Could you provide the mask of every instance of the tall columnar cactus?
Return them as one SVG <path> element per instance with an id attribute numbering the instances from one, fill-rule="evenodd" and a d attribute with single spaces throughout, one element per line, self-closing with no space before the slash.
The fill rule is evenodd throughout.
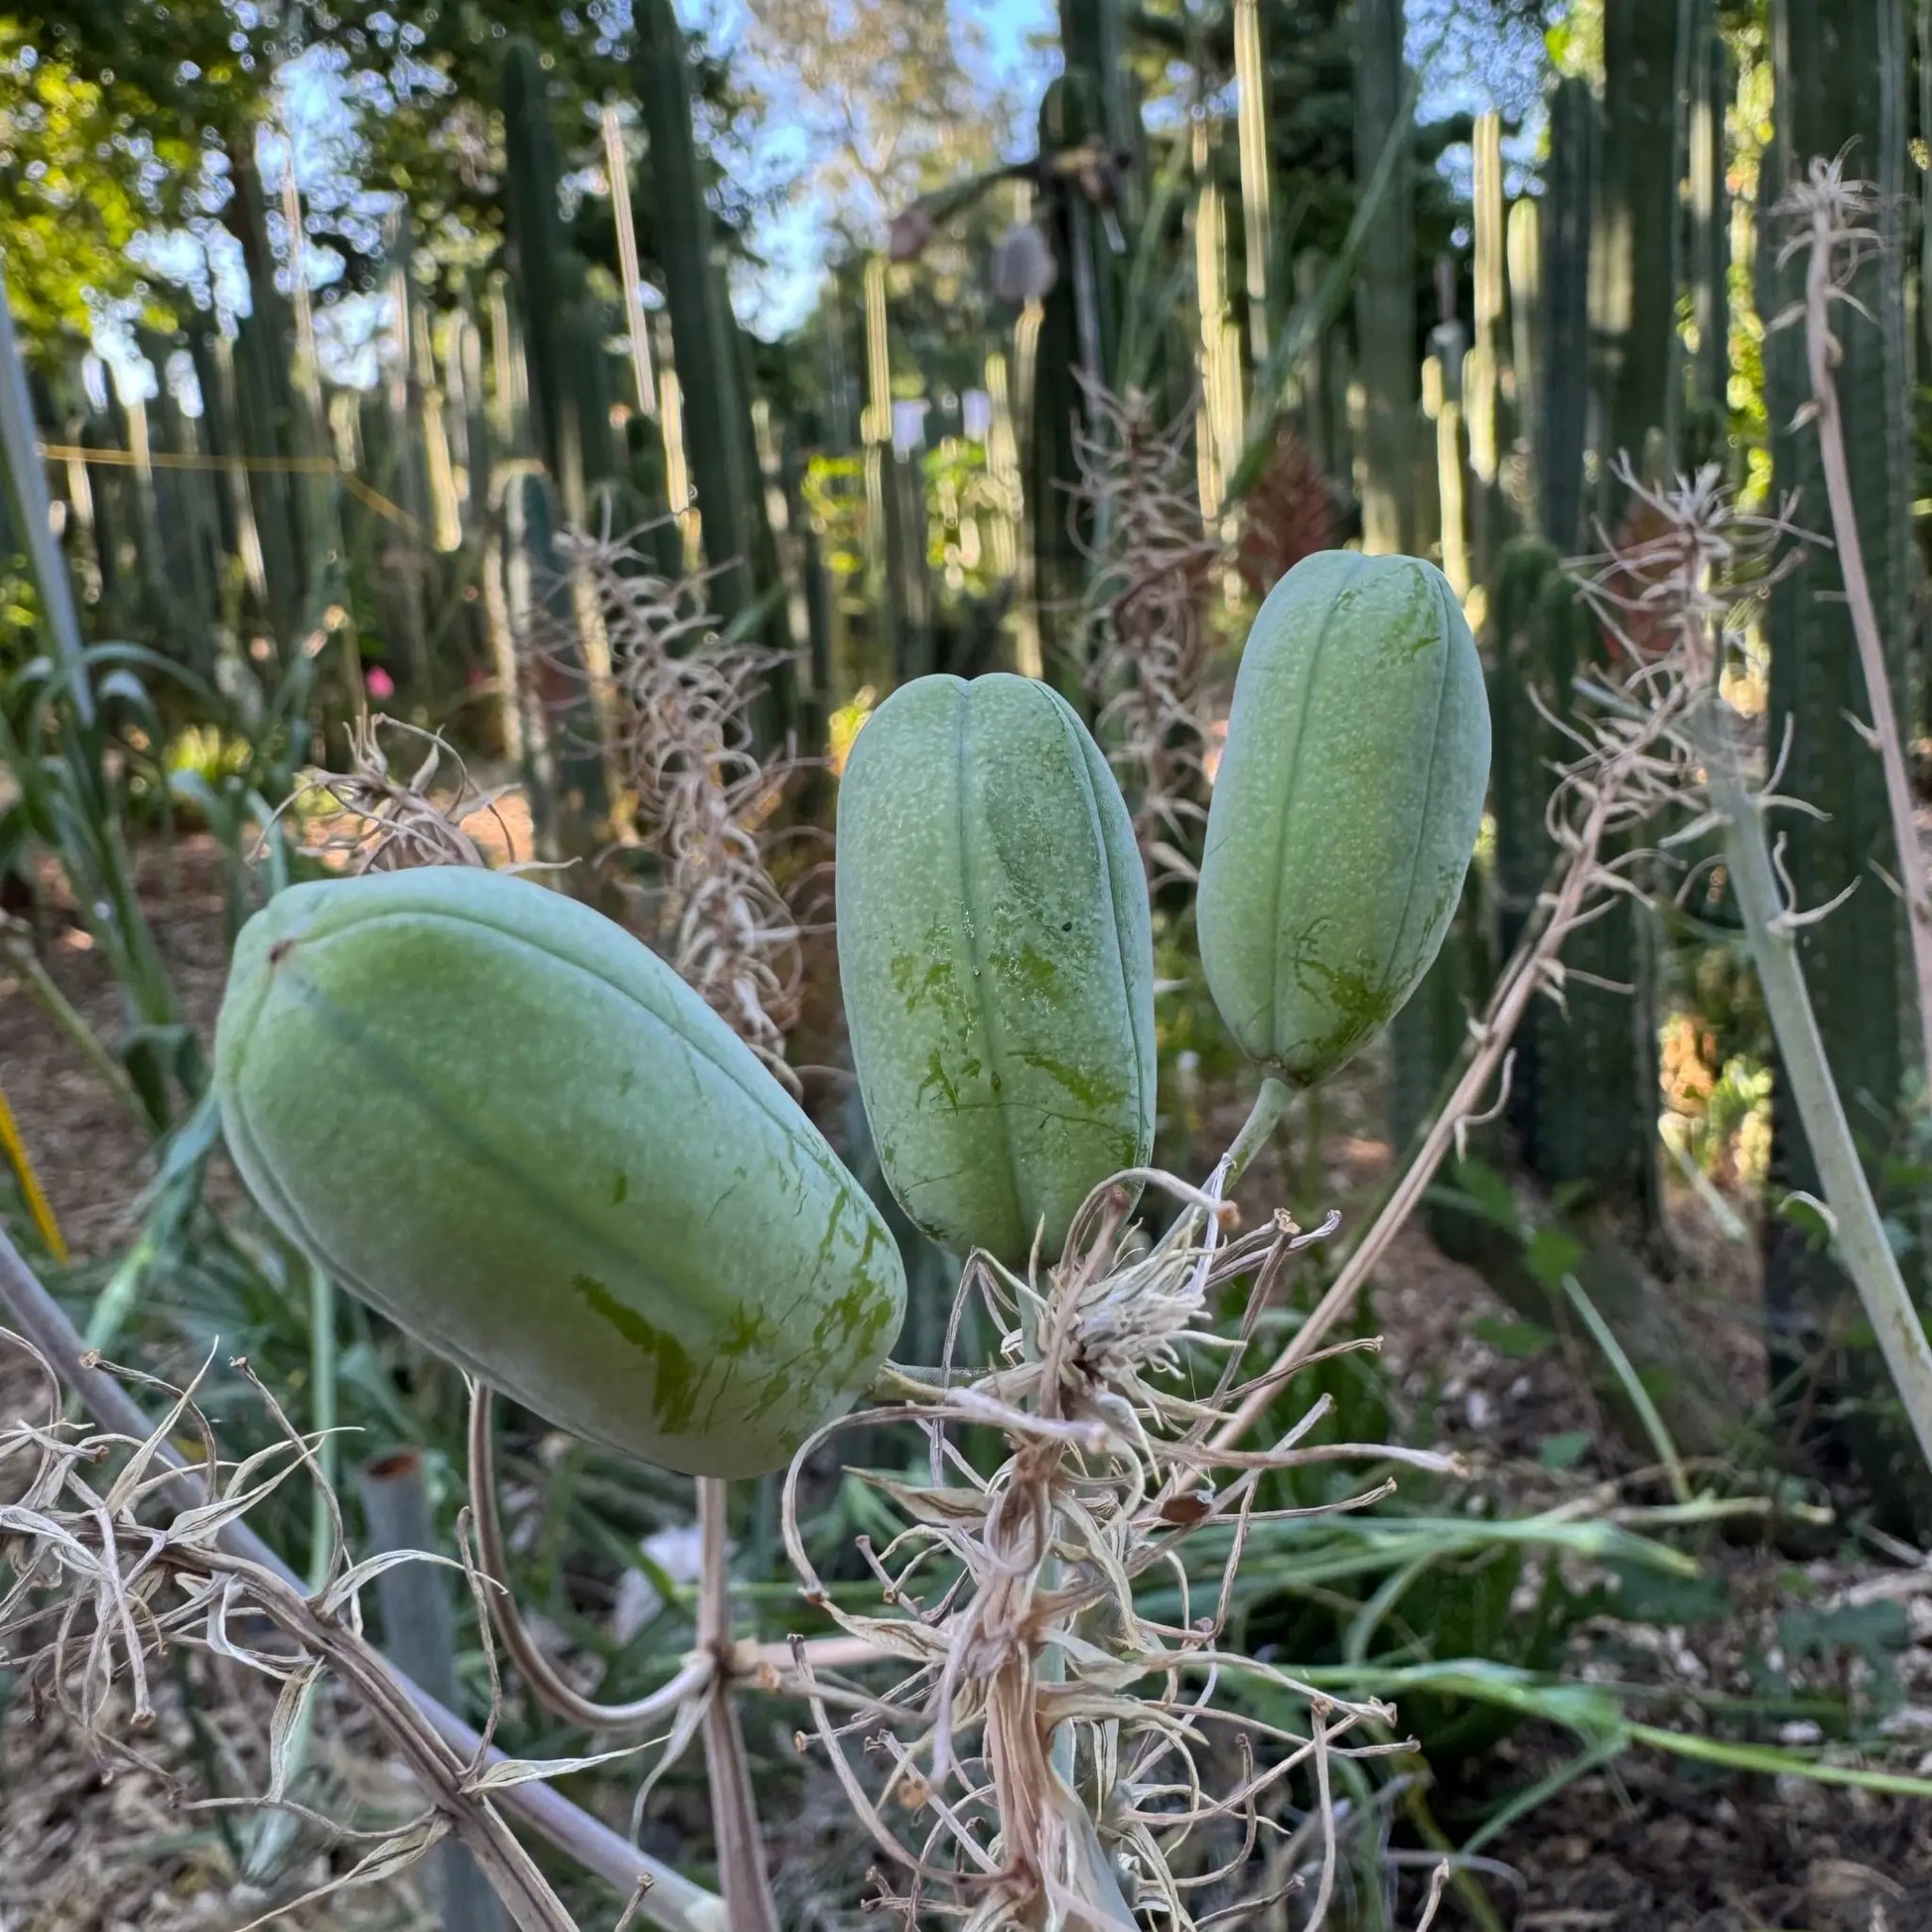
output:
<path id="1" fill-rule="evenodd" d="M 1722 449 L 1729 376 L 1729 301 L 1730 243 L 1725 166 L 1726 112 L 1731 86 L 1730 59 L 1725 37 L 1717 21 L 1715 0 L 1699 0 L 1696 28 L 1688 53 L 1691 65 L 1689 115 L 1690 259 L 1689 266 L 1691 317 L 1697 333 L 1697 350 L 1690 369 L 1690 398 L 1694 414 L 1697 446 L 1683 452 L 1689 462 L 1705 461 Z"/>
<path id="2" fill-rule="evenodd" d="M 407 452 L 398 435 L 408 423 L 392 405 L 385 389 L 349 395 L 353 402 L 351 459 L 357 472 L 385 503 L 394 504 L 409 521 L 400 524 L 393 513 L 359 497 L 350 501 L 345 521 L 351 549 L 374 594 L 385 671 L 420 693 L 427 689 L 428 645 L 421 565 L 427 548 L 425 528 L 405 504 Z"/>
<path id="3" fill-rule="evenodd" d="M 740 389 L 732 322 L 712 260 L 713 229 L 692 129 L 691 75 L 686 43 L 671 0 L 644 0 L 635 10 L 637 41 L 634 71 L 649 147 L 654 251 L 663 270 L 675 364 L 706 561 L 715 572 L 709 595 L 720 617 L 730 622 L 754 601 L 752 521 L 757 509 L 755 480 L 747 468 L 749 406 Z"/>
<path id="4" fill-rule="evenodd" d="M 686 575 L 686 565 L 681 531 L 668 506 L 665 454 L 661 419 L 635 412 L 625 423 L 626 479 L 640 517 L 648 527 L 652 565 L 657 575 L 674 582 Z"/>
<path id="5" fill-rule="evenodd" d="M 588 858 L 607 840 L 611 806 L 600 721 L 584 656 L 575 600 L 555 546 L 558 506 L 546 477 L 526 469 L 505 479 L 503 592 L 521 701 L 520 734 L 523 784 L 528 797 L 539 856 L 552 861 Z"/>
<path id="6" fill-rule="evenodd" d="M 241 553 L 241 509 L 246 493 L 245 479 L 231 461 L 236 453 L 231 388 L 222 340 L 209 318 L 196 317 L 189 326 L 188 347 L 201 402 L 198 438 L 203 455 L 219 462 L 211 474 L 213 502 L 220 549 L 235 557 Z"/>
<path id="7" fill-rule="evenodd" d="M 1219 516 L 1229 477 L 1240 460 L 1244 438 L 1245 384 L 1239 334 L 1231 315 L 1227 268 L 1227 218 L 1217 157 L 1211 144 L 1207 122 L 1202 118 L 1193 129 L 1194 168 L 1198 184 L 1193 215 L 1196 303 L 1199 327 L 1200 406 L 1195 427 L 1197 484 L 1202 518 L 1211 526 Z"/>
<path id="8" fill-rule="evenodd" d="M 1140 145 L 1120 0 L 1059 0 L 1060 34 L 1065 72 L 1084 76 L 1094 91 L 1099 110 L 1094 130 L 1114 156 L 1133 154 Z"/>
<path id="9" fill-rule="evenodd" d="M 1414 467 L 1418 345 L 1413 185 L 1409 170 L 1397 168 L 1363 246 L 1356 281 L 1356 333 L 1365 416 L 1358 466 L 1364 548 L 1371 552 L 1407 552 L 1414 549 Z M 1358 180 L 1369 180 L 1399 114 L 1405 113 L 1404 0 L 1356 0 L 1355 100 L 1355 157 Z"/>
<path id="10" fill-rule="evenodd" d="M 1602 164 L 1597 174 L 1589 275 L 1592 382 L 1596 397 L 1597 511 L 1612 528 L 1624 511 L 1624 492 L 1611 468 L 1620 453 L 1639 469 L 1672 464 L 1682 409 L 1671 385 L 1676 344 L 1680 129 L 1677 85 L 1683 0 L 1627 0 L 1605 9 Z"/>
<path id="11" fill-rule="evenodd" d="M 451 322 L 444 357 L 444 383 L 449 398 L 452 459 L 457 472 L 460 514 L 466 536 L 474 540 L 483 528 L 492 457 L 492 437 L 485 383 L 485 345 L 467 295 Z"/>
<path id="12" fill-rule="evenodd" d="M 1104 200 L 1113 192 L 1111 171 L 1079 161 L 1107 138 L 1105 101 L 1090 67 L 1070 59 L 1068 69 L 1048 86 L 1039 109 L 1037 150 L 1040 187 L 1033 216 L 1047 238 L 1057 272 L 1040 305 L 1032 360 L 1032 423 L 1027 456 L 1027 506 L 1032 535 L 1035 608 L 1048 670 L 1076 706 L 1085 703 L 1082 667 L 1070 659 L 1091 520 L 1078 508 L 1076 435 L 1087 406 L 1079 378 L 1106 384 L 1113 370 L 1120 337 L 1119 267 L 1106 239 Z"/>
<path id="13" fill-rule="evenodd" d="M 137 391 L 125 397 L 122 411 L 127 451 L 133 460 L 128 471 L 135 516 L 138 580 L 141 586 L 142 623 L 147 633 L 170 639 L 185 629 L 185 612 L 176 595 L 188 577 L 186 559 L 181 556 L 181 535 L 170 498 L 165 510 L 162 482 L 154 463 L 154 425 L 146 398 Z M 137 332 L 136 343 L 161 375 L 164 392 L 166 350 L 145 332 Z M 175 559 L 180 578 L 170 575 L 169 559 Z"/>
<path id="14" fill-rule="evenodd" d="M 115 465 L 82 465 L 88 487 L 88 524 L 93 550 L 94 572 L 99 598 L 108 613 L 119 615 L 124 569 L 123 547 L 128 534 L 122 509 L 123 493 Z M 122 447 L 105 412 L 88 412 L 78 432 L 78 446 L 85 452 L 118 453 Z"/>
<path id="15" fill-rule="evenodd" d="M 294 474 L 285 466 L 299 454 L 293 423 L 295 396 L 288 374 L 286 334 L 277 328 L 272 311 L 260 307 L 238 321 L 233 349 L 234 391 L 239 438 L 260 550 L 267 605 L 265 615 L 284 652 L 293 648 L 300 633 L 309 597 L 303 566 L 308 553 L 300 522 L 300 498 Z"/>
<path id="16" fill-rule="evenodd" d="M 1460 335 L 1447 346 L 1449 353 L 1427 357 L 1422 368 L 1422 406 L 1424 417 L 1435 426 L 1438 527 L 1443 572 L 1459 600 L 1467 600 L 1471 585 L 1469 533 L 1470 474 L 1464 435 L 1465 424 L 1461 378 L 1470 357 L 1460 351 Z"/>
<path id="17" fill-rule="evenodd" d="M 1506 485 L 1516 523 L 1531 530 L 1541 530 L 1540 464 L 1534 441 L 1545 373 L 1543 362 L 1543 269 L 1540 210 L 1537 200 L 1524 195 L 1511 204 L 1507 216 L 1505 252 L 1510 320 L 1510 356 L 1514 390 L 1512 417 L 1514 446 L 1502 453 L 1508 469 Z"/>
<path id="18" fill-rule="evenodd" d="M 566 322 L 579 294 L 577 268 L 564 237 L 558 196 L 562 168 L 541 58 L 533 43 L 518 38 L 504 55 L 502 85 L 508 259 L 523 333 L 533 441 L 563 493 L 566 511 L 581 507 L 582 470 L 577 451 Z"/>
<path id="19" fill-rule="evenodd" d="M 380 422 L 373 409 L 365 413 L 362 439 L 373 484 L 399 507 L 404 522 L 365 519 L 364 528 L 383 609 L 386 639 L 412 690 L 425 694 L 430 683 L 426 568 L 433 536 L 429 464 L 421 430 L 426 392 L 427 319 L 411 281 L 412 239 L 406 207 L 394 211 L 384 232 L 385 292 L 389 314 L 389 343 L 379 395 Z"/>
<path id="20" fill-rule="evenodd" d="M 866 326 L 867 400 L 863 420 L 869 503 L 878 506 L 881 528 L 876 554 L 892 642 L 894 680 L 900 683 L 934 669 L 929 575 L 926 560 L 923 486 L 917 450 L 900 452 L 896 427 L 892 378 L 886 259 L 877 253 L 867 260 L 864 282 Z"/>
<path id="21" fill-rule="evenodd" d="M 1567 668 L 1542 661 L 1548 646 L 1561 640 L 1550 623 L 1539 619 L 1543 594 L 1560 570 L 1561 556 L 1555 545 L 1528 535 L 1514 540 L 1503 551 L 1494 574 L 1491 605 L 1493 659 L 1489 680 L 1492 727 L 1491 802 L 1496 824 L 1495 880 L 1501 949 L 1512 951 L 1546 884 L 1555 849 L 1544 820 L 1552 780 L 1546 765 L 1555 753 L 1554 736 L 1531 698 L 1537 690 L 1548 696 L 1552 672 Z"/>
<path id="22" fill-rule="evenodd" d="M 1270 276 L 1273 265 L 1272 158 L 1269 151 L 1267 82 L 1262 0 L 1235 0 L 1233 17 L 1245 281 L 1248 305 L 1248 336 L 1252 356 L 1258 365 L 1268 354 L 1270 340 Z"/>
<path id="23" fill-rule="evenodd" d="M 531 429 L 527 362 L 514 288 L 508 275 L 498 271 L 487 278 L 485 307 L 491 374 L 488 421 L 492 442 L 498 454 L 525 456 L 534 453 L 535 445 Z"/>
<path id="24" fill-rule="evenodd" d="M 1508 536 L 1512 510 L 1503 487 L 1503 458 L 1513 438 L 1513 418 L 1505 403 L 1507 279 L 1506 270 L 1506 221 L 1499 114 L 1492 110 L 1478 117 L 1474 133 L 1473 281 L 1473 342 L 1461 370 L 1461 408 L 1468 441 L 1468 466 L 1472 482 L 1468 509 L 1473 571 L 1478 581 L 1487 579 Z"/>
<path id="25" fill-rule="evenodd" d="M 532 44 L 518 39 L 505 54 L 503 80 L 509 253 L 525 340 L 532 434 L 539 452 L 558 483 L 566 518 L 582 522 L 591 485 L 619 477 L 622 464 L 610 422 L 612 389 L 601 311 L 587 284 L 584 261 L 569 244 L 557 200 L 562 167 L 541 59 Z"/>
<path id="26" fill-rule="evenodd" d="M 1590 509 L 1613 528 L 1625 505 L 1612 469 L 1620 451 L 1641 465 L 1668 449 L 1676 418 L 1670 395 L 1675 326 L 1678 123 L 1675 74 L 1681 0 L 1634 0 L 1606 11 L 1601 149 L 1594 175 L 1587 287 L 1596 490 Z M 1588 1182 L 1594 1200 L 1644 1225 L 1654 1220 L 1657 1204 L 1655 1126 L 1657 1079 L 1650 934 L 1633 902 L 1619 899 L 1613 911 L 1580 931 L 1566 949 L 1566 964 L 1577 970 L 1563 1006 L 1535 1015 L 1518 1128 L 1526 1165 L 1546 1184 Z M 1548 701 L 1560 711 L 1570 703 L 1572 677 L 1603 649 L 1601 639 L 1565 579 L 1550 576 L 1539 593 L 1531 631 Z M 1545 509 L 1545 533 L 1560 549 L 1575 550 L 1586 533 L 1565 499 L 1570 475 L 1563 431 L 1577 427 L 1574 419 L 1558 429 Z M 1587 99 L 1558 95 L 1566 126 L 1552 128 L 1573 161 L 1584 145 L 1575 121 L 1587 122 Z M 1559 383 L 1564 357 L 1551 328 L 1545 413 L 1579 400 Z M 1545 247 L 1545 289 L 1575 298 L 1571 261 L 1559 272 Z"/>
<path id="27" fill-rule="evenodd" d="M 142 344 L 161 381 L 150 415 L 155 457 L 162 460 L 153 477 L 163 548 L 158 562 L 170 578 L 180 640 L 191 663 L 208 677 L 214 673 L 213 643 L 221 612 L 218 592 L 220 557 L 214 479 L 201 464 L 193 423 L 185 414 L 167 374 L 175 344 L 154 338 Z"/>
<path id="28" fill-rule="evenodd" d="M 1540 533 L 1566 554 L 1581 550 L 1585 540 L 1584 486 L 1588 415 L 1589 291 L 1595 180 L 1600 142 L 1598 108 L 1588 81 L 1574 76 L 1557 83 L 1550 96 L 1550 151 L 1539 224 L 1540 299 L 1534 321 L 1538 382 L 1531 439 L 1536 453 Z M 1519 308 L 1518 328 L 1530 322 Z"/>
<path id="29" fill-rule="evenodd" d="M 1568 974 L 1562 1006 L 1539 1001 L 1520 1039 L 1515 1125 L 1526 1165 L 1547 1186 L 1587 1186 L 1590 1205 L 1611 1209 L 1631 1226 L 1653 1226 L 1658 1208 L 1656 1048 L 1651 934 L 1633 911 L 1621 908 L 1581 928 L 1564 946 L 1563 962 Z M 1545 701 L 1560 719 L 1571 710 L 1574 680 L 1599 657 L 1605 644 L 1567 574 L 1559 570 L 1543 575 L 1531 608 L 1527 670 L 1540 681 Z M 1513 891 L 1519 897 L 1529 886 L 1538 853 L 1533 839 L 1519 843 Z M 1532 756 L 1544 763 L 1565 755 L 1566 740 L 1532 734 Z"/>
<path id="30" fill-rule="evenodd" d="M 251 310 L 238 324 L 234 347 L 234 387 L 239 440 L 245 458 L 263 460 L 250 469 L 250 489 L 265 578 L 268 619 L 285 652 L 294 648 L 305 626 L 315 619 L 329 559 L 324 510 L 327 489 L 322 478 L 301 472 L 321 451 L 320 426 L 310 422 L 306 399 L 295 384 L 295 337 L 288 303 L 277 287 L 268 237 L 265 201 L 251 131 L 229 142 L 228 157 L 236 209 L 235 221 L 249 281 Z"/>
<path id="31" fill-rule="evenodd" d="M 1877 868 L 1892 869 L 1889 821 L 1880 763 L 1854 721 L 1870 715 L 1834 550 L 1817 547 L 1771 594 L 1771 742 L 1790 745 L 1781 789 L 1820 808 L 1822 817 L 1792 813 L 1784 822 L 1794 902 L 1808 909 L 1852 891 L 1849 900 L 1800 934 L 1800 954 L 1829 1058 L 1849 1112 L 1876 1163 L 1916 1051 L 1908 1021 L 1905 914 Z M 1890 244 L 1866 257 L 1851 288 L 1862 310 L 1840 303 L 1832 318 L 1845 354 L 1836 372 L 1863 556 L 1894 680 L 1901 681 L 1910 608 L 1912 465 L 1908 439 L 1906 323 L 1899 232 L 1905 153 L 1903 20 L 1898 0 L 1779 0 L 1772 13 L 1777 121 L 1759 197 L 1765 207 L 1815 158 L 1850 148 L 1850 167 L 1876 178 L 1882 201 L 1872 220 Z M 1800 327 L 1774 332 L 1766 342 L 1767 398 L 1776 487 L 1799 489 L 1814 521 L 1826 499 L 1814 430 L 1793 420 L 1810 395 Z M 1828 1305 L 1844 1288 L 1832 1262 L 1782 1223 L 1771 1223 L 1766 1296 L 1774 1331 L 1800 1329 L 1817 1297 Z M 1817 1190 L 1817 1175 L 1787 1091 L 1773 1095 L 1774 1172 L 1779 1186 Z M 1803 294 L 1804 258 L 1777 266 L 1778 237 L 1768 216 L 1759 247 L 1761 313 L 1774 316 Z"/>

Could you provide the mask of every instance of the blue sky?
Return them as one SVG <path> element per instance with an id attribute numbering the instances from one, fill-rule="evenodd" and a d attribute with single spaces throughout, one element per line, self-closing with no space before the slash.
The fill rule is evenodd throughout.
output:
<path id="1" fill-rule="evenodd" d="M 746 324 L 767 338 L 779 336 L 800 324 L 811 310 L 821 281 L 827 226 L 823 209 L 803 199 L 785 209 L 757 236 L 767 266 L 760 272 L 742 271 L 733 287 L 735 305 Z M 1034 36 L 1057 37 L 1056 0 L 951 0 L 947 10 L 955 24 L 974 18 L 985 31 L 990 70 L 983 76 L 1013 104 L 1015 152 L 1026 146 L 1040 96 L 1058 66 L 1057 48 L 1031 45 Z M 679 0 L 681 15 L 691 30 L 732 45 L 756 0 Z M 779 112 L 754 153 L 754 164 L 780 179 L 801 172 L 806 160 L 803 142 Z M 782 73 L 767 76 L 775 92 L 782 89 Z"/>

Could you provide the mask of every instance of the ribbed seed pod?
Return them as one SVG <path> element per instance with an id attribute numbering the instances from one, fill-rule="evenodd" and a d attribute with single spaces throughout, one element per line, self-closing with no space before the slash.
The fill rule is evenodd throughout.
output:
<path id="1" fill-rule="evenodd" d="M 1312 1085 L 1355 1053 L 1402 1006 L 1436 955 L 1454 910 L 1480 822 L 1489 759 L 1489 720 L 1479 659 L 1467 624 L 1440 571 L 1416 559 L 1326 552 L 1300 563 L 1263 603 L 1243 654 L 1210 811 L 1196 912 L 1203 968 L 1222 1018 L 1250 1057 L 1296 1084 Z"/>
<path id="2" fill-rule="evenodd" d="M 522 879 L 465 868 L 431 869 L 298 885 L 278 896 L 243 928 L 216 1032 L 216 1082 L 228 1144 L 244 1179 L 268 1216 L 330 1275 L 460 1366 L 576 1434 L 685 1473 L 737 1477 L 776 1468 L 871 1382 L 904 1311 L 902 1266 L 884 1221 L 815 1128 L 725 1024 L 653 954 L 596 911 Z"/>
<path id="3" fill-rule="evenodd" d="M 899 689 L 864 727 L 851 753 L 839 799 L 837 900 L 840 967 L 856 1066 L 885 1175 L 911 1220 L 954 1251 L 983 1247 L 1014 1266 L 1026 1262 L 1037 1233 L 1051 1259 L 1086 1193 L 1113 1173 L 1144 1163 L 1152 1147 L 1156 1086 L 1150 913 L 1128 811 L 1104 759 L 1070 707 L 1042 682 L 998 673 L 971 681 L 929 675 Z"/>

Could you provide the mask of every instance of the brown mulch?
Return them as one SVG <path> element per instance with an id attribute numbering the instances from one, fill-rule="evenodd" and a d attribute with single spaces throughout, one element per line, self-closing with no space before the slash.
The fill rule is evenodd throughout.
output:
<path id="1" fill-rule="evenodd" d="M 1530 1932 L 1897 1932 L 1932 1924 L 1932 1828 L 1921 1805 L 1783 1778 L 1743 1778 L 1642 1751 L 1574 1783 L 1485 1850 L 1517 1876 L 1483 1880 L 1503 1924 Z M 233 1926 L 247 1917 L 233 1849 L 210 1818 L 180 1811 L 179 1794 L 206 1793 L 210 1762 L 229 1791 L 257 1787 L 268 1707 L 258 1686 L 231 1680 L 198 1658 L 185 1678 L 163 1681 L 160 1722 L 141 1747 L 160 1769 L 106 1773 L 88 1743 L 57 1716 L 35 1724 L 17 1703 L 0 1705 L 0 1925 L 7 1932 Z M 1563 1477 L 1537 1460 L 1549 1438 L 1590 1427 L 1576 1381 L 1556 1352 L 1515 1358 L 1490 1345 L 1476 1324 L 1508 1320 L 1473 1274 L 1443 1257 L 1415 1224 L 1393 1246 L 1373 1291 L 1394 1390 L 1479 1466 L 1474 1489 L 1520 1512 L 1634 1474 L 1637 1457 L 1596 1449 Z M 1776 1649 L 1778 1614 L 1796 1600 L 1829 1607 L 1893 1593 L 1909 1621 L 1910 1643 L 1894 1657 L 1903 1705 L 1893 1720 L 1894 1767 L 1932 1775 L 1932 1573 L 1838 1555 L 1800 1565 L 1767 1542 L 1738 1540 L 1707 1553 L 1728 1580 L 1734 1615 L 1685 1629 L 1596 1617 L 1574 1639 L 1573 1668 L 1587 1676 L 1606 1647 L 1623 1651 L 1619 1672 L 1659 1687 L 1751 1693 L 1750 1663 Z M 0 1077 L 68 1238 L 79 1255 L 100 1257 L 123 1245 L 146 1169 L 145 1138 L 19 983 L 0 969 Z M 1254 1213 L 1280 1201 L 1306 1220 L 1332 1204 L 1358 1223 L 1389 1168 L 1381 1074 L 1371 1059 L 1327 1095 L 1317 1175 L 1295 1125 L 1257 1163 L 1242 1195 Z M 188 839 L 171 864 L 144 852 L 141 879 L 190 1023 L 209 1039 L 223 976 L 223 871 L 211 842 Z M 1688 1198 L 1672 1203 L 1687 1290 L 1729 1369 L 1756 1374 L 1753 1249 L 1725 1241 Z M 118 996 L 99 960 L 55 899 L 41 953 L 59 983 L 105 1039 L 125 1024 Z M 323 1727 L 322 1773 L 376 1807 L 408 1800 L 355 1712 L 338 1705 Z M 1481 1762 L 1482 1802 L 1532 1783 L 1575 1755 L 1576 1739 L 1531 1724 Z M 317 1908 L 310 1925 L 417 1924 L 409 1897 L 385 1886 L 382 1898 Z M 314 1849 L 299 1848 L 283 1877 L 293 1882 L 323 1868 Z M 1662 1725 L 1693 1719 L 1666 1701 L 1645 1715 Z M 1476 1924 L 1450 1897 L 1437 1927 Z M 1447 1814 L 1467 1796 L 1446 1782 L 1432 1799 Z M 1231 1131 L 1241 1103 L 1229 1095 L 1211 1124 Z M 0 1377 L 0 1405 L 21 1391 Z"/>
<path id="2" fill-rule="evenodd" d="M 76 1258 L 108 1254 L 125 1242 L 130 1207 L 151 1175 L 148 1136 L 0 956 L 0 1083 L 63 1233 Z M 159 948 L 176 985 L 185 1019 L 206 1045 L 210 1041 L 226 968 L 223 927 L 224 886 L 218 849 L 208 837 L 182 839 L 171 859 L 153 845 L 141 851 L 136 871 Z M 111 1046 L 129 1025 L 130 1014 L 110 971 L 50 871 L 44 880 L 37 951 L 51 976 L 103 1042 Z"/>

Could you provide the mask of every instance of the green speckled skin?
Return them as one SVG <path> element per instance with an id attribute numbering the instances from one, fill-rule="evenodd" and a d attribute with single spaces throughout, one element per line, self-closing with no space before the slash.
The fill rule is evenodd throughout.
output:
<path id="1" fill-rule="evenodd" d="M 1070 706 L 1042 682 L 997 673 L 971 681 L 928 675 L 898 689 L 862 728 L 845 770 L 838 810 L 837 924 L 843 993 L 861 1090 L 888 1181 L 911 1220 L 955 1253 L 979 1246 L 1018 1267 L 1043 1229 L 1043 1254 L 1054 1259 L 1082 1198 L 1110 1173 L 1145 1162 L 1152 1148 L 1156 1086 L 1150 910 L 1128 811 L 1104 759 Z"/>
<path id="2" fill-rule="evenodd" d="M 647 949 L 593 909 L 517 877 L 450 867 L 294 886 L 277 897 L 241 932 L 216 1032 L 216 1080 L 228 1144 L 243 1177 L 268 1215 L 328 1272 L 423 1342 L 558 1426 L 684 1473 L 739 1477 L 773 1469 L 867 1386 L 897 1332 L 905 1300 L 901 1262 L 881 1216 L 806 1117 L 712 1011 Z"/>
<path id="3" fill-rule="evenodd" d="M 1221 1016 L 1249 1057 L 1296 1084 L 1311 1085 L 1345 1062 L 1403 1006 L 1436 956 L 1453 914 L 1479 828 L 1489 763 L 1490 722 L 1475 642 L 1446 579 L 1426 561 L 1331 551 L 1306 558 L 1275 587 L 1257 616 L 1240 663 L 1225 750 L 1215 779 L 1197 898 L 1198 937 L 1207 982 Z"/>

